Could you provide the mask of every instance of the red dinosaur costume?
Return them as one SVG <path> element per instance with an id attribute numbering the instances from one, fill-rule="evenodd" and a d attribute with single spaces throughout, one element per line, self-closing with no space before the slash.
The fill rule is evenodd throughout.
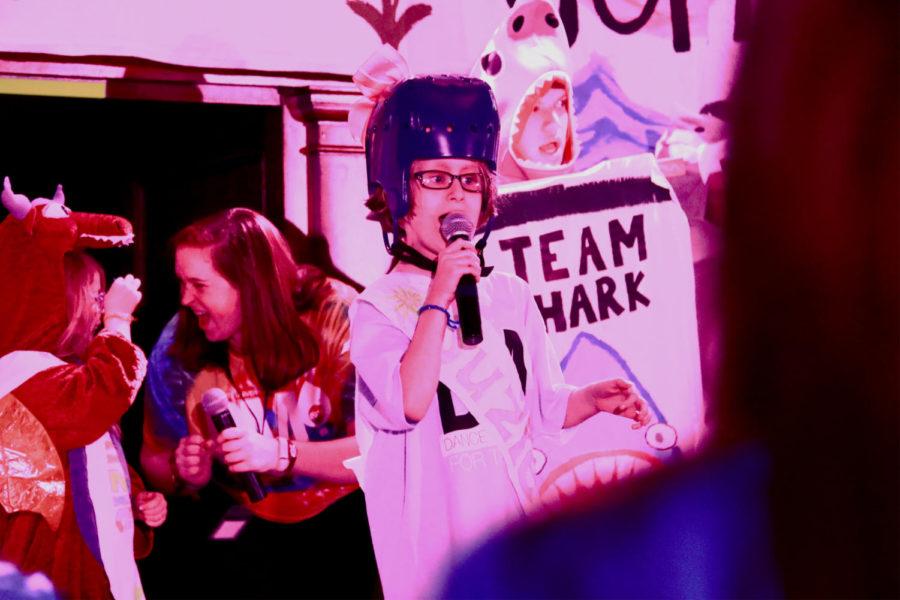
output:
<path id="1" fill-rule="evenodd" d="M 5 283 L 0 298 L 0 312 L 4 321 L 0 333 L 0 558 L 17 564 L 24 572 L 44 571 L 62 596 L 80 598 L 143 598 L 143 593 L 134 560 L 135 551 L 149 550 L 150 536 L 136 536 L 130 498 L 131 485 L 141 485 L 136 475 L 130 475 L 114 429 L 134 398 L 144 376 L 146 361 L 141 350 L 121 336 L 104 332 L 94 337 L 81 364 L 67 363 L 52 355 L 67 321 L 63 255 L 72 249 L 126 245 L 133 240 L 131 224 L 119 217 L 72 212 L 63 205 L 61 187 L 53 200 L 37 199 L 33 203 L 23 196 L 12 194 L 7 181 L 1 200 L 11 213 L 0 225 L 0 279 Z"/>

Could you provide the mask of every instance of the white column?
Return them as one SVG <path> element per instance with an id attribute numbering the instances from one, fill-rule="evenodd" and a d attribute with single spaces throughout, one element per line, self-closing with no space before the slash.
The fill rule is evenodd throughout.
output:
<path id="1" fill-rule="evenodd" d="M 291 116 L 305 125 L 305 144 L 293 158 L 300 163 L 305 162 L 305 179 L 307 199 L 306 221 L 308 229 L 293 221 L 303 230 L 314 236 L 321 235 L 327 240 L 332 260 L 335 266 L 357 282 L 366 285 L 384 273 L 389 262 L 389 257 L 384 249 L 379 226 L 374 222 L 365 220 L 368 210 L 364 205 L 367 194 L 366 166 L 363 148 L 351 135 L 346 119 L 349 107 L 359 96 L 350 86 L 338 87 L 329 82 L 329 89 L 313 88 L 302 89 L 289 105 Z M 295 201 L 295 196 L 289 196 L 286 173 L 286 215 L 301 218 L 302 210 L 298 207 L 288 208 L 287 203 Z M 295 185 L 301 181 L 300 176 L 295 176 Z"/>
<path id="2" fill-rule="evenodd" d="M 306 157 L 299 152 L 306 146 L 306 128 L 304 123 L 298 120 L 287 105 L 282 105 L 283 139 L 284 205 L 285 218 L 292 223 L 301 231 L 305 233 L 309 233 L 309 218 L 307 188 L 307 172 Z"/>

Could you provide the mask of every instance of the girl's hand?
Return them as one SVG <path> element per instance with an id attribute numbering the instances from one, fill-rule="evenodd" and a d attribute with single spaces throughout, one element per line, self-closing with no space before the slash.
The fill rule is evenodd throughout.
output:
<path id="1" fill-rule="evenodd" d="M 158 527 L 165 521 L 167 514 L 167 503 L 164 495 L 158 492 L 144 491 L 140 491 L 133 500 L 133 504 L 136 518 L 143 521 L 151 527 Z"/>
<path id="2" fill-rule="evenodd" d="M 105 299 L 104 310 L 105 318 L 113 318 L 118 317 L 126 319 L 131 316 L 141 299 L 142 295 L 139 290 L 141 281 L 130 274 L 123 277 L 116 278 L 110 286 L 109 290 L 106 294 Z"/>
<path id="3" fill-rule="evenodd" d="M 213 442 L 205 439 L 199 435 L 193 434 L 180 440 L 175 452 L 175 463 L 177 475 L 189 485 L 197 488 L 205 486 L 210 480 L 212 472 Z"/>
<path id="4" fill-rule="evenodd" d="M 583 388 L 589 395 L 593 402 L 597 412 L 607 412 L 634 420 L 633 430 L 650 423 L 650 413 L 646 402 L 636 391 L 632 383 L 621 379 L 612 379 L 591 384 Z"/>
<path id="5" fill-rule="evenodd" d="M 470 274 L 474 276 L 476 281 L 480 280 L 481 265 L 473 242 L 462 239 L 457 239 L 440 251 L 437 258 L 437 270 L 430 284 L 424 304 L 435 304 L 446 308 L 453 302 L 458 282 L 463 275 Z"/>
<path id="6" fill-rule="evenodd" d="M 651 416 L 646 402 L 636 391 L 632 383 L 621 379 L 613 379 L 589 384 L 574 391 L 569 398 L 564 424 L 564 428 L 575 426 L 599 412 L 606 412 L 624 417 L 635 421 L 631 428 L 636 429 L 649 424 Z"/>

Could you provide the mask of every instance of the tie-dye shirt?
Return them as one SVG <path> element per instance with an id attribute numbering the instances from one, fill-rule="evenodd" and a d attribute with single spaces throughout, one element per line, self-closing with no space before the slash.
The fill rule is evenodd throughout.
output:
<path id="1" fill-rule="evenodd" d="M 153 453 L 173 453 L 180 439 L 195 432 L 212 440 L 216 435 L 200 404 L 203 393 L 214 386 L 224 390 L 231 401 L 231 411 L 237 426 L 269 436 L 283 436 L 302 441 L 332 440 L 353 432 L 353 376 L 345 346 L 349 333 L 346 312 L 352 290 L 334 281 L 329 281 L 333 292 L 320 308 L 304 314 L 306 320 L 319 337 L 320 360 L 315 368 L 265 400 L 241 356 L 230 356 L 231 379 L 220 367 L 206 367 L 198 373 L 187 371 L 169 352 L 177 326 L 177 315 L 167 324 L 150 355 L 145 398 L 144 443 Z M 247 506 L 253 513 L 265 519 L 281 522 L 296 522 L 316 515 L 331 503 L 356 489 L 356 485 L 344 485 L 324 482 L 302 476 L 263 479 L 269 493 L 265 500 Z M 216 469 L 214 480 L 241 502 L 248 502 L 237 480 L 224 469 Z M 282 421 L 279 433 L 279 415 Z"/>

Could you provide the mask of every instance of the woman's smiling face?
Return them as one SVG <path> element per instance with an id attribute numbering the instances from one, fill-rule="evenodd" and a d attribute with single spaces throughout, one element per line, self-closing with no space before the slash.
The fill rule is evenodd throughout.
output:
<path id="1" fill-rule="evenodd" d="M 193 312 L 198 320 L 198 324 L 210 342 L 228 341 L 234 346 L 239 346 L 241 323 L 240 292 L 214 268 L 210 247 L 184 247 L 176 249 L 175 270 L 181 286 L 181 304 Z"/>

